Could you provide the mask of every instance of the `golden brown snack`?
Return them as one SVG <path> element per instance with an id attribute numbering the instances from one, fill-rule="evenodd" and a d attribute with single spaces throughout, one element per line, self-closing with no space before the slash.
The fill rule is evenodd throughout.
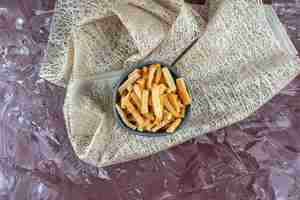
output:
<path id="1" fill-rule="evenodd" d="M 142 91 L 141 93 L 142 90 L 138 84 L 136 82 L 133 86 L 133 90 L 136 95 L 137 95 L 140 100 L 142 96 Z"/>
<path id="2" fill-rule="evenodd" d="M 180 103 L 178 97 L 175 93 L 169 93 L 168 96 L 168 98 L 170 102 L 173 106 L 174 107 L 176 112 L 179 113 L 180 111 Z"/>
<path id="3" fill-rule="evenodd" d="M 156 83 L 151 89 L 152 96 L 152 100 L 153 108 L 155 116 L 159 118 L 160 119 L 162 119 L 163 114 L 162 109 L 160 95 L 159 87 Z"/>
<path id="4" fill-rule="evenodd" d="M 146 85 L 146 80 L 143 78 L 139 79 L 135 82 L 140 86 L 141 89 L 145 89 Z"/>
<path id="5" fill-rule="evenodd" d="M 132 115 L 136 121 L 139 127 L 143 127 L 144 125 L 144 119 L 137 110 L 131 102 L 130 101 L 128 102 L 126 107 L 129 113 L 132 114 Z"/>
<path id="6" fill-rule="evenodd" d="M 187 108 L 183 107 L 180 112 L 180 118 L 184 118 L 185 116 L 186 109 Z"/>
<path id="7" fill-rule="evenodd" d="M 130 85 L 126 88 L 127 92 L 131 92 L 133 88 L 133 87 L 134 86 Z"/>
<path id="8" fill-rule="evenodd" d="M 135 104 L 139 111 L 141 110 L 141 105 L 142 107 L 140 99 L 138 97 L 135 93 L 136 92 L 132 92 L 131 94 L 130 92 L 130 98 L 134 104 Z"/>
<path id="9" fill-rule="evenodd" d="M 152 84 L 154 77 L 157 67 L 155 65 L 151 65 L 149 68 L 149 70 L 147 82 L 147 89 L 151 89 L 152 88 Z"/>
<path id="10" fill-rule="evenodd" d="M 149 95 L 149 91 L 147 90 L 143 90 L 142 93 L 142 100 L 141 113 L 144 114 L 149 112 L 148 106 L 150 105 L 148 105 Z"/>
<path id="11" fill-rule="evenodd" d="M 168 68 L 167 67 L 164 67 L 163 69 L 162 67 L 162 71 L 164 79 L 169 88 L 171 92 L 175 92 L 176 90 L 176 86 L 173 78 Z"/>
<path id="12" fill-rule="evenodd" d="M 145 130 L 149 131 L 153 131 L 151 129 L 156 125 L 150 121 L 150 122 L 145 125 Z"/>
<path id="13" fill-rule="evenodd" d="M 140 69 L 134 69 L 136 70 L 132 70 L 134 71 L 132 72 L 127 76 L 130 77 L 137 74 L 142 75 L 142 70 Z"/>
<path id="14" fill-rule="evenodd" d="M 180 124 L 182 120 L 183 119 L 178 118 L 180 119 L 176 119 L 174 122 L 173 121 L 167 129 L 166 132 L 169 133 L 173 133 L 177 128 Z"/>
<path id="15" fill-rule="evenodd" d="M 166 94 L 164 94 L 163 97 L 163 104 L 166 109 L 175 117 L 178 118 L 179 116 L 179 114 L 172 105 L 169 100 Z"/>
<path id="16" fill-rule="evenodd" d="M 152 128 L 152 131 L 155 132 L 163 128 L 168 125 L 171 121 L 172 120 L 166 120 L 168 119 L 161 121 L 159 124 Z"/>
<path id="17" fill-rule="evenodd" d="M 173 116 L 170 112 L 169 112 L 166 110 L 164 110 L 163 113 L 163 119 L 166 120 L 171 120 L 172 122 Z"/>
<path id="18" fill-rule="evenodd" d="M 160 91 L 160 95 L 162 95 L 165 91 L 166 93 L 167 88 L 168 89 L 166 85 L 164 84 L 159 84 Z"/>
<path id="19" fill-rule="evenodd" d="M 154 82 L 155 84 L 159 84 L 161 80 L 162 74 L 161 66 L 159 65 L 157 68 L 155 75 Z"/>
<path id="20" fill-rule="evenodd" d="M 138 73 L 135 73 L 130 76 L 128 76 L 128 78 L 118 89 L 119 93 L 122 94 L 126 88 L 127 88 L 131 85 L 138 79 L 142 76 Z"/>
<path id="21" fill-rule="evenodd" d="M 116 106 L 116 109 L 122 120 L 125 124 L 125 125 L 134 130 L 137 128 L 137 127 L 128 120 L 125 113 L 118 104 L 114 105 Z"/>
<path id="22" fill-rule="evenodd" d="M 191 98 L 189 94 L 188 93 L 185 83 L 183 78 L 179 78 L 177 79 L 176 80 L 176 84 L 179 96 L 181 100 L 185 106 L 190 104 L 191 102 Z"/>
<path id="23" fill-rule="evenodd" d="M 146 80 L 147 80 L 148 74 L 148 67 L 144 66 L 142 70 L 142 77 Z"/>
<path id="24" fill-rule="evenodd" d="M 155 119 L 155 117 L 153 113 L 152 112 L 148 112 L 143 114 L 145 117 L 146 118 L 150 120 L 150 121 L 154 121 Z M 149 99 L 150 101 L 150 98 Z"/>
<path id="25" fill-rule="evenodd" d="M 130 96 L 130 92 L 129 92 L 125 95 L 121 96 L 121 108 L 124 109 L 126 108 L 126 105 L 129 100 Z"/>

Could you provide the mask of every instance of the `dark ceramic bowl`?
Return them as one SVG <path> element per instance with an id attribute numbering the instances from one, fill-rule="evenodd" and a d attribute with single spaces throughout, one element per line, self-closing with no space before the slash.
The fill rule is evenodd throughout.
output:
<path id="1" fill-rule="evenodd" d="M 121 84 L 126 80 L 127 80 L 128 76 L 134 69 L 141 68 L 145 66 L 148 66 L 152 64 L 161 64 L 162 67 L 168 67 L 174 79 L 181 77 L 178 74 L 175 69 L 171 68 L 163 63 L 158 61 L 150 61 L 148 62 L 143 62 L 138 64 L 131 67 L 125 72 L 121 76 L 119 80 L 117 82 L 114 88 L 113 95 L 113 99 L 114 105 L 118 102 L 120 102 L 120 98 L 118 93 L 118 89 Z M 143 132 L 136 130 L 134 130 L 126 126 L 126 125 L 122 120 L 117 111 L 115 106 L 113 106 L 113 112 L 119 126 L 128 130 L 130 132 L 129 133 L 141 136 L 153 137 L 170 135 L 171 134 L 164 131 L 160 131 L 153 133 L 154 132 L 144 131 Z M 186 106 L 186 113 L 180 125 L 173 134 L 176 134 L 177 131 L 185 127 L 189 118 L 190 118 L 191 112 L 191 105 Z M 188 89 L 189 94 L 191 94 L 190 89 L 188 84 L 186 82 L 187 91 Z"/>

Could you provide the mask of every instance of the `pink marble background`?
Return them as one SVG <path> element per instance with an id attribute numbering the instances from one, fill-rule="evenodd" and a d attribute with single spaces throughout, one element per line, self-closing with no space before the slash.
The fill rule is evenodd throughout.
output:
<path id="1" fill-rule="evenodd" d="M 76 158 L 68 141 L 62 113 L 65 90 L 55 86 L 40 78 L 38 74 L 45 50 L 55 0 L 0 0 L 0 200 L 103 200 L 201 200 L 300 200 L 300 77 L 297 78 L 268 103 L 248 119 L 219 131 L 205 135 L 169 150 L 144 159 L 100 169 L 83 163 Z M 286 28 L 296 47 L 300 50 L 300 0 L 275 0 L 273 6 Z"/>

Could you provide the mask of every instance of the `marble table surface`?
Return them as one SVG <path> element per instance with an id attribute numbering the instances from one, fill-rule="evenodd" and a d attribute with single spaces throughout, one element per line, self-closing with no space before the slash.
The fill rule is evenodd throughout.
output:
<path id="1" fill-rule="evenodd" d="M 44 58 L 54 4 L 54 0 L 0 0 L 0 200 L 59 200 L 64 199 L 71 200 L 115 200 L 173 200 L 177 199 L 194 200 L 204 199 L 216 200 L 300 200 L 300 75 L 274 98 L 246 120 L 226 128 L 195 139 L 179 146 L 144 159 L 130 162 L 100 169 L 86 164 L 76 158 L 67 137 L 62 111 L 65 90 L 49 83 L 38 76 L 40 65 Z M 273 6 L 297 48 L 300 52 L 300 0 L 274 0 Z"/>

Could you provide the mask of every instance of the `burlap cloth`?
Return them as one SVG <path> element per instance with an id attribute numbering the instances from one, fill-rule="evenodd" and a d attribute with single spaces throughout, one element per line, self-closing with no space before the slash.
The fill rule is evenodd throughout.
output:
<path id="1" fill-rule="evenodd" d="M 43 64 L 40 75 L 46 79 L 56 84 L 67 88 L 67 93 L 64 108 L 65 119 L 70 140 L 77 155 L 83 160 L 100 167 L 143 157 L 172 147 L 200 135 L 223 127 L 243 119 L 256 110 L 273 96 L 299 73 L 299 62 L 294 49 L 280 23 L 270 7 L 263 6 L 258 0 L 217 0 L 209 1 L 208 9 L 209 13 L 208 21 L 203 19 L 200 12 L 181 0 L 74 0 L 58 0 L 49 41 L 47 62 Z M 187 80 L 191 87 L 193 100 L 192 107 L 192 115 L 187 128 L 167 137 L 151 138 L 131 135 L 117 125 L 112 113 L 112 92 L 114 83 L 121 73 L 120 69 L 128 67 L 140 60 L 158 60 L 170 64 L 196 38 L 200 39 L 179 61 L 175 66 L 183 77 Z"/>

